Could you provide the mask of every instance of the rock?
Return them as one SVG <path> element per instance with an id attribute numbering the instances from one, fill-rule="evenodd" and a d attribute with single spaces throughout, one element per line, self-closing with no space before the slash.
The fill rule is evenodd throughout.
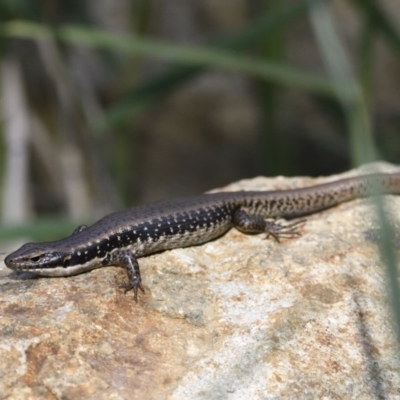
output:
<path id="1" fill-rule="evenodd" d="M 2 398 L 23 399 L 61 398 L 108 399 L 312 399 L 325 398 L 392 399 L 400 397 L 400 372 L 398 350 L 388 297 L 385 265 L 381 262 L 377 242 L 377 223 L 370 200 L 356 200 L 310 216 L 300 238 L 277 243 L 260 235 L 248 236 L 233 230 L 221 238 L 197 247 L 173 250 L 139 259 L 146 292 L 135 304 L 132 294 L 118 287 L 127 282 L 124 270 L 111 267 L 68 278 L 35 278 L 28 273 L 18 274 L 0 265 L 0 392 Z M 223 190 L 253 189 L 262 190 L 294 188 L 334 180 L 363 170 L 325 178 L 257 178 L 233 184 Z M 388 211 L 395 226 L 399 226 L 400 197 L 385 196 Z M 393 171 L 395 166 L 379 164 L 380 170 Z"/>

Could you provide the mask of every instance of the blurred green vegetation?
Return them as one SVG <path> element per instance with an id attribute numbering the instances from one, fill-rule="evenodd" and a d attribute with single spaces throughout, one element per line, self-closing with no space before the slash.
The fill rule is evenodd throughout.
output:
<path id="1" fill-rule="evenodd" d="M 277 174 L 304 173 L 304 161 L 293 155 L 295 144 L 310 141 L 300 131 L 289 135 L 280 129 L 276 122 L 279 112 L 277 99 L 285 87 L 311 93 L 320 103 L 321 110 L 338 125 L 343 126 L 344 137 L 334 139 L 324 138 L 325 146 L 334 152 L 337 145 L 338 152 L 351 166 L 370 161 L 378 157 L 396 161 L 399 154 L 391 143 L 396 143 L 396 135 L 385 136 L 377 147 L 371 117 L 371 93 L 375 85 L 373 43 L 379 38 L 395 53 L 400 54 L 400 35 L 379 2 L 371 0 L 352 0 L 348 2 L 359 16 L 362 24 L 359 54 L 352 55 L 358 68 L 354 70 L 334 25 L 334 19 L 329 0 L 308 0 L 292 3 L 253 2 L 254 11 L 247 24 L 239 29 L 210 38 L 201 44 L 191 45 L 177 44 L 149 36 L 151 1 L 132 1 L 132 34 L 112 33 L 99 27 L 84 1 L 63 1 L 56 4 L 21 1 L 0 1 L 0 30 L 2 57 L 14 52 L 19 43 L 27 44 L 52 39 L 57 45 L 63 58 L 66 46 L 76 45 L 95 49 L 105 64 L 113 66 L 116 74 L 120 74 L 115 91 L 105 102 L 106 106 L 103 114 L 92 119 L 87 116 L 83 117 L 86 128 L 80 135 L 87 135 L 89 144 L 111 172 L 122 204 L 132 204 L 135 194 L 129 189 L 133 165 L 130 151 L 136 140 L 135 123 L 145 108 L 153 105 L 206 70 L 215 69 L 239 73 L 250 77 L 257 83 L 255 93 L 258 105 L 262 109 L 260 158 L 264 160 L 259 173 Z M 293 25 L 308 19 L 315 38 L 316 44 L 326 67 L 326 74 L 320 74 L 296 66 L 286 59 L 287 33 Z M 138 68 L 148 57 L 164 61 L 164 67 L 144 82 L 138 81 Z M 128 71 L 126 67 L 118 68 L 115 53 L 130 58 L 129 64 L 134 66 Z M 74 100 L 78 115 L 82 115 L 82 101 L 78 96 Z M 7 236 L 8 228 L 3 226 L 1 237 Z M 318 22 L 323 20 L 325 25 L 318 29 Z M 112 135 L 113 149 L 108 148 Z M 322 146 L 317 140 L 315 147 Z M 26 231 L 35 236 L 30 228 Z"/>
<path id="2" fill-rule="evenodd" d="M 39 242 L 60 239 L 69 235 L 79 226 L 67 217 L 48 218 L 44 217 L 33 221 L 30 223 L 15 226 L 3 227 L 0 230 L 0 242 L 9 242 L 16 241 L 22 238 L 26 240 L 35 241 Z M 95 221 L 86 221 L 89 223 Z"/>

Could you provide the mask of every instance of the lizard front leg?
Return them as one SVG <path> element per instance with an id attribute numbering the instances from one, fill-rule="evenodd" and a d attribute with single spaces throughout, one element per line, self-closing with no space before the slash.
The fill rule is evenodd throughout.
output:
<path id="1" fill-rule="evenodd" d="M 144 293 L 145 292 L 141 282 L 141 278 L 139 265 L 137 260 L 135 256 L 132 252 L 125 250 L 120 250 L 112 253 L 109 258 L 105 260 L 105 265 L 115 265 L 120 266 L 126 269 L 128 276 L 129 280 L 129 284 L 125 286 L 126 291 L 133 289 L 134 293 L 134 298 L 137 303 L 138 297 L 138 290 L 140 290 Z"/>

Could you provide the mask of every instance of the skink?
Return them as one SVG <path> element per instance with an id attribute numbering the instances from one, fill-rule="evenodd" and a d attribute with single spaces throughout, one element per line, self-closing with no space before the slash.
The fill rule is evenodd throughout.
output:
<path id="1" fill-rule="evenodd" d="M 126 289 L 133 289 L 136 302 L 139 290 L 144 292 L 137 258 L 164 250 L 201 244 L 219 237 L 233 227 L 244 233 L 265 233 L 279 241 L 280 238 L 298 236 L 302 220 L 284 225 L 264 219 L 287 218 L 294 218 L 314 213 L 353 199 L 378 194 L 400 194 L 400 172 L 389 174 L 371 174 L 299 189 L 276 191 L 245 191 L 213 193 L 171 201 L 164 201 L 143 205 L 108 215 L 89 227 L 83 225 L 77 228 L 72 235 L 60 240 L 42 243 L 28 243 L 6 257 L 4 262 L 8 268 L 20 271 L 26 271 L 45 276 L 70 276 L 101 267 L 112 265 L 125 267 L 130 282 Z"/>

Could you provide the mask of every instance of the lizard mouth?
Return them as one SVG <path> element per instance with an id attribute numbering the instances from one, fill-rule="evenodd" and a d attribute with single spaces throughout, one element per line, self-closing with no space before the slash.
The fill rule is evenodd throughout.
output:
<path id="1" fill-rule="evenodd" d="M 19 250 L 7 256 L 4 260 L 5 265 L 9 268 L 14 270 L 29 271 L 34 271 L 37 269 L 49 269 L 57 267 L 65 267 L 70 257 L 65 257 L 63 253 L 58 252 L 46 253 L 34 255 L 29 257 L 16 254 Z"/>

